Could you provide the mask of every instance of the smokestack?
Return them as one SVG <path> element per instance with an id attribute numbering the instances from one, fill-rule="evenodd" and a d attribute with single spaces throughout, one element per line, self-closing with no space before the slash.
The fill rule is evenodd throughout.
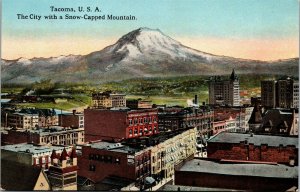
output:
<path id="1" fill-rule="evenodd" d="M 198 105 L 196 104 L 198 104 L 198 99 L 197 95 L 195 95 L 194 104 Z"/>

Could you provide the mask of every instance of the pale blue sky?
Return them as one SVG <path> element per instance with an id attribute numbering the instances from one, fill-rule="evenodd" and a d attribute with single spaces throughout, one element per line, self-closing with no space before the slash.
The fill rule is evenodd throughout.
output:
<path id="1" fill-rule="evenodd" d="M 298 38 L 299 30 L 299 0 L 108 0 L 19 0 L 2 0 L 2 31 L 3 39 L 12 39 L 29 38 L 34 39 L 59 36 L 75 36 L 103 39 L 113 37 L 118 37 L 134 29 L 141 27 L 158 28 L 166 34 L 174 38 L 183 37 L 191 38 L 198 37 L 232 38 L 251 39 L 267 39 Z M 69 20 L 35 21 L 37 20 L 18 20 L 16 14 L 18 13 L 44 15 L 50 14 L 50 5 L 57 7 L 75 8 L 82 6 L 100 7 L 103 13 L 92 13 L 95 15 L 102 14 L 125 15 L 135 15 L 138 19 L 134 21 L 89 21 L 83 20 L 79 21 Z M 63 15 L 67 13 L 55 13 L 58 15 Z M 68 13 L 71 14 L 82 14 L 80 13 Z"/>

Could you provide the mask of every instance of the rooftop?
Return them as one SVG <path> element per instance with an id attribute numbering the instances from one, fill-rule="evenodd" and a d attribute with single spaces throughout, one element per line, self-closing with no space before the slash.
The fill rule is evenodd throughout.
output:
<path id="1" fill-rule="evenodd" d="M 132 147 L 125 145 L 124 145 L 120 143 L 113 143 L 101 141 L 99 142 L 98 142 L 90 144 L 91 146 L 91 148 L 93 148 L 112 151 L 123 153 L 133 153 L 138 152 L 142 150 L 142 148 L 138 148 Z"/>
<path id="2" fill-rule="evenodd" d="M 298 147 L 298 138 L 294 137 L 273 136 L 267 135 L 257 135 L 253 134 L 251 137 L 251 134 L 234 133 L 224 132 L 220 132 L 220 133 L 210 138 L 207 142 L 210 143 L 214 142 L 217 143 L 239 143 L 244 141 L 247 140 L 247 142 L 253 144 L 257 146 L 259 146 L 263 144 L 267 144 L 269 146 L 279 146 L 280 144 L 284 146 L 292 145 L 296 146 L 297 149 Z"/>
<path id="3" fill-rule="evenodd" d="M 199 187 L 191 186 L 175 185 L 165 184 L 167 185 L 165 185 L 158 190 L 161 191 L 179 191 L 177 190 L 184 191 L 228 191 L 226 192 L 231 191 L 242 191 L 240 190 L 236 190 L 232 189 L 232 190 L 227 189 L 215 188 Z"/>
<path id="4" fill-rule="evenodd" d="M 27 153 L 32 154 L 45 153 L 52 152 L 52 150 L 61 151 L 65 148 L 73 148 L 70 146 L 71 147 L 55 146 L 39 146 L 31 144 L 15 144 L 13 145 L 9 145 L 1 146 L 1 150 L 12 151 L 12 152 Z"/>
<path id="5" fill-rule="evenodd" d="M 202 173 L 219 174 L 224 175 L 247 176 L 265 177 L 278 178 L 298 178 L 298 166 L 293 167 L 285 165 L 279 164 L 275 165 L 267 164 L 259 164 L 251 163 L 247 164 L 243 163 L 221 163 L 207 160 L 199 159 L 194 159 L 187 162 L 178 170 L 180 171 L 197 172 Z"/>

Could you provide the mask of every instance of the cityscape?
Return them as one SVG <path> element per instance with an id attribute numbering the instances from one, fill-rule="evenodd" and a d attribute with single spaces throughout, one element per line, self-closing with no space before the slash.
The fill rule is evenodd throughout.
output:
<path id="1" fill-rule="evenodd" d="M 2 4 L 3 16 L 1 42 L 1 173 L 0 190 L 9 191 L 254 191 L 298 191 L 299 129 L 299 1 L 288 0 L 284 1 L 197 0 L 151 1 L 128 0 L 108 2 L 104 1 L 68 0 L 62 1 L 4 0 Z"/>
<path id="2" fill-rule="evenodd" d="M 92 93 L 90 105 L 82 111 L 64 111 L 56 109 L 34 108 L 18 108 L 18 102 L 36 103 L 43 99 L 36 95 L 21 95 L 2 93 L 1 108 L 1 136 L 2 190 L 98 190 L 102 191 L 115 190 L 121 191 L 154 190 L 166 191 L 175 190 L 193 190 L 198 191 L 217 190 L 269 190 L 280 191 L 297 189 L 298 179 L 298 136 L 299 118 L 298 114 L 299 98 L 299 82 L 289 77 L 275 80 L 261 80 L 261 97 L 252 97 L 249 104 L 240 105 L 240 93 L 239 76 L 233 69 L 231 74 L 225 78 L 217 76 L 208 79 L 209 103 L 201 102 L 196 94 L 187 107 L 177 106 L 158 105 L 147 99 L 126 99 L 126 94 L 109 91 Z M 11 181 L 19 181 L 18 186 Z M 25 175 L 18 174 L 21 170 Z M 228 182 L 233 179 L 237 182 Z M 56 97 L 65 96 L 61 94 Z"/>

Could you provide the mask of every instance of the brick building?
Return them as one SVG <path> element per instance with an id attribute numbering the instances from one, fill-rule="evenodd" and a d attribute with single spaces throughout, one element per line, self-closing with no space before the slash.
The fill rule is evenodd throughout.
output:
<path id="1" fill-rule="evenodd" d="M 175 185 L 193 186 L 223 189 L 225 191 L 230 191 L 233 189 L 237 190 L 258 191 L 287 191 L 287 190 L 298 186 L 298 166 L 290 166 L 273 163 L 266 164 L 251 162 L 245 163 L 247 162 L 214 161 L 205 159 L 193 159 L 175 171 Z"/>
<path id="2" fill-rule="evenodd" d="M 248 122 L 251 116 L 252 110 L 253 112 L 253 107 L 217 107 L 217 105 L 214 109 L 214 125 L 215 125 L 219 126 L 213 128 L 215 132 L 219 132 L 221 131 L 217 131 L 219 127 L 220 128 L 219 124 L 222 124 L 223 121 L 225 121 L 225 128 L 224 130 L 232 132 L 245 132 L 249 131 L 249 126 Z"/>
<path id="3" fill-rule="evenodd" d="M 294 137 L 271 136 L 263 135 L 244 134 L 236 133 L 221 132 L 208 140 L 207 151 L 207 158 L 218 159 L 240 160 L 251 161 L 276 162 L 281 163 L 286 163 L 295 162 L 295 164 L 298 164 L 298 138 Z"/>
<path id="4" fill-rule="evenodd" d="M 28 143 L 32 143 L 40 145 L 48 144 L 63 145 L 83 144 L 84 142 L 84 129 L 82 128 L 75 129 L 65 128 L 57 126 L 53 127 L 55 126 L 44 129 L 28 130 L 29 131 L 9 129 L 6 133 L 1 133 L 1 144 L 4 145 L 11 144 Z"/>
<path id="5" fill-rule="evenodd" d="M 95 182 L 102 182 L 103 179 L 109 177 L 117 177 L 131 180 L 138 185 L 143 184 L 145 177 L 152 177 L 157 181 L 168 178 L 169 180 L 174 174 L 174 168 L 181 165 L 185 160 L 193 158 L 196 151 L 196 130 L 194 127 L 193 129 L 183 130 L 160 134 L 147 137 L 130 139 L 126 140 L 121 143 L 111 143 L 102 141 L 93 143 L 83 146 L 82 151 L 82 155 L 79 160 L 80 171 L 79 172 L 80 176 L 87 178 Z"/>
<path id="6" fill-rule="evenodd" d="M 96 183 L 101 181 L 105 178 L 109 176 L 115 176 L 120 177 L 131 180 L 139 184 L 143 182 L 146 177 L 150 175 L 150 154 L 151 154 L 149 149 L 137 148 L 127 146 L 120 143 L 97 142 L 82 147 L 82 154 L 79 158 L 79 175 L 90 179 Z"/>
<path id="7" fill-rule="evenodd" d="M 201 106 L 199 107 L 190 107 L 186 108 L 176 107 L 169 107 L 162 109 L 160 109 L 158 114 L 159 124 L 159 129 L 161 132 L 164 131 L 171 131 L 189 128 L 192 127 L 197 127 L 197 136 L 204 135 L 208 136 L 212 135 L 212 131 L 214 114 L 212 109 L 210 107 L 206 106 Z"/>
<path id="8" fill-rule="evenodd" d="M 108 92 L 96 93 L 92 94 L 92 107 L 95 108 L 100 108 L 104 109 L 116 107 L 126 107 L 126 103 L 125 94 L 112 93 L 111 91 L 106 91 Z"/>
<path id="9" fill-rule="evenodd" d="M 85 123 L 84 121 L 85 133 L 85 137 L 86 141 L 93 141 L 101 139 L 108 141 L 117 141 L 128 138 L 135 138 L 143 136 L 148 136 L 159 133 L 158 126 L 158 122 L 157 109 L 126 110 L 112 110 L 90 109 L 85 109 L 84 114 Z"/>
<path id="10" fill-rule="evenodd" d="M 58 117 L 58 122 L 59 126 L 65 127 L 78 128 L 83 128 L 84 126 L 84 117 L 83 113 L 76 113 L 76 110 L 73 110 L 73 113 L 67 113 L 59 114 Z"/>

